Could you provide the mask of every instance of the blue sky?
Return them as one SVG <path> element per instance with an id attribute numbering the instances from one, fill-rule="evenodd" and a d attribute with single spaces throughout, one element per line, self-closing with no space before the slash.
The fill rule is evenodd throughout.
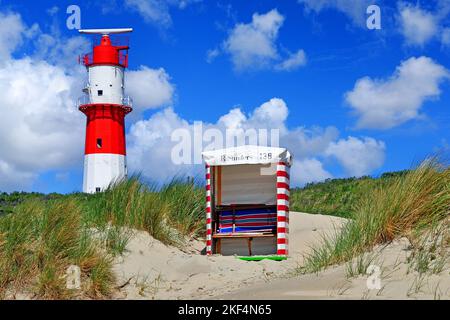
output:
<path id="1" fill-rule="evenodd" d="M 448 150 L 450 142 L 450 83 L 449 79 L 450 37 L 450 1 L 354 1 L 320 0 L 249 1 L 165 0 L 91 1 L 2 1 L 0 5 L 0 27 L 8 26 L 8 33 L 0 37 L 2 63 L 0 67 L 0 88 L 7 93 L 7 102 L 1 105 L 5 130 L 0 132 L 0 190 L 20 190 L 48 192 L 68 192 L 81 190 L 84 116 L 77 111 L 75 105 L 86 71 L 75 64 L 77 55 L 89 50 L 88 38 L 66 28 L 66 8 L 73 3 L 81 8 L 81 28 L 134 27 L 131 37 L 129 84 L 138 84 L 127 92 L 135 99 L 135 111 L 127 120 L 128 160 L 131 170 L 141 172 L 149 180 L 164 181 L 179 172 L 198 174 L 200 166 L 177 166 L 170 164 L 170 133 L 179 127 L 191 130 L 193 121 L 203 121 L 206 127 L 224 128 L 228 125 L 282 129 L 281 144 L 291 149 L 294 155 L 293 178 L 296 185 L 332 177 L 372 174 L 408 168 L 415 162 L 439 150 Z M 381 30 L 369 30 L 366 25 L 366 7 L 376 3 L 381 9 Z M 32 107 L 23 106 L 28 100 L 14 96 L 18 86 L 28 92 Z"/>

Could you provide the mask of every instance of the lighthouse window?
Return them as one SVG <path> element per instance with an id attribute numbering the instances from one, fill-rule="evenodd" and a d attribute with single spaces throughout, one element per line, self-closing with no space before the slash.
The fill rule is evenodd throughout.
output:
<path id="1" fill-rule="evenodd" d="M 102 138 L 97 138 L 97 148 L 102 148 Z"/>
<path id="2" fill-rule="evenodd" d="M 103 94 L 103 90 L 98 90 L 98 96 L 102 96 Z"/>
<path id="3" fill-rule="evenodd" d="M 96 187 L 96 192 L 100 192 L 101 190 L 101 188 L 100 187 Z"/>

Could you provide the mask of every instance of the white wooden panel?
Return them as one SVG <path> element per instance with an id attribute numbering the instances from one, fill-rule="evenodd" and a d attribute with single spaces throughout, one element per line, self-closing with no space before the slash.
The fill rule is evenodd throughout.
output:
<path id="1" fill-rule="evenodd" d="M 221 195 L 222 205 L 239 204 L 266 204 L 271 205 L 276 204 L 276 174 L 268 175 L 261 174 L 261 168 L 267 167 L 259 164 L 254 165 L 221 166 Z"/>

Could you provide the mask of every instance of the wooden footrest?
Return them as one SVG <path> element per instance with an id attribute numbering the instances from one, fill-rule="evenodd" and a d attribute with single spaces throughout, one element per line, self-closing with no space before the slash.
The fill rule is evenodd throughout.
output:
<path id="1" fill-rule="evenodd" d="M 215 252 L 219 254 L 221 253 L 221 240 L 224 239 L 237 239 L 235 238 L 247 239 L 248 248 L 250 257 L 252 254 L 252 248 L 251 246 L 253 238 L 275 237 L 276 235 L 273 233 L 226 233 L 220 234 L 217 233 L 212 235 L 212 238 L 216 239 L 215 248 Z"/>

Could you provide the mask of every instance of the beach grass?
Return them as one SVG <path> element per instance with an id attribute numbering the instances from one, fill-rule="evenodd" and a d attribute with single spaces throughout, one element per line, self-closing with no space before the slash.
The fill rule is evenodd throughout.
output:
<path id="1" fill-rule="evenodd" d="M 93 297 L 108 295 L 114 279 L 111 270 L 111 262 L 106 253 L 96 244 L 95 239 L 90 236 L 88 230 L 83 227 L 81 207 L 75 199 L 68 199 L 64 201 L 54 200 L 47 202 L 34 199 L 25 202 L 16 207 L 13 213 L 0 219 L 0 297 L 4 297 L 8 291 L 12 294 L 26 288 L 34 295 L 44 299 L 69 298 L 75 293 L 67 289 L 64 277 L 68 266 L 73 265 L 79 266 L 82 272 L 82 277 L 91 279 L 84 289 L 87 295 Z"/>
<path id="2" fill-rule="evenodd" d="M 347 262 L 371 250 L 375 245 L 387 243 L 399 237 L 409 237 L 414 244 L 414 239 L 420 239 L 433 226 L 445 223 L 446 227 L 438 230 L 448 232 L 447 220 L 450 213 L 450 168 L 436 158 L 431 158 L 424 161 L 416 168 L 398 176 L 391 177 L 389 183 L 382 183 L 369 192 L 362 194 L 355 207 L 352 219 L 347 223 L 341 231 L 328 235 L 324 235 L 320 244 L 312 248 L 312 252 L 307 256 L 304 265 L 299 268 L 298 272 L 306 273 L 317 272 L 329 266 Z M 442 238 L 443 234 L 437 235 Z"/>
<path id="3" fill-rule="evenodd" d="M 290 198 L 290 209 L 293 211 L 304 212 L 312 214 L 317 214 L 337 216 L 345 218 L 353 218 L 359 202 L 362 197 L 366 194 L 372 192 L 373 189 L 388 185 L 394 179 L 407 174 L 409 170 L 405 170 L 394 172 L 387 172 L 376 178 L 368 176 L 330 179 L 320 182 L 315 182 L 309 183 L 301 188 L 292 188 Z"/>
<path id="4" fill-rule="evenodd" d="M 164 186 L 161 190 L 159 194 L 162 201 L 168 204 L 169 208 L 169 219 L 172 223 L 173 227 L 185 236 L 192 236 L 194 237 L 203 236 L 205 232 L 205 195 L 203 187 L 198 187 L 201 183 L 193 179 L 187 180 L 181 177 L 175 177 L 172 181 Z"/>
<path id="5" fill-rule="evenodd" d="M 80 297 L 87 298 L 105 298 L 112 294 L 115 283 L 112 267 L 114 257 L 123 253 L 134 230 L 146 231 L 155 238 L 166 244 L 181 245 L 184 236 L 199 236 L 203 233 L 202 217 L 204 213 L 203 190 L 195 182 L 177 179 L 160 188 L 142 183 L 137 175 L 128 179 L 115 183 L 103 192 L 91 195 L 78 193 L 50 198 L 36 196 L 28 197 L 13 207 L 11 211 L 0 216 L 0 299 L 26 293 L 30 296 L 45 299 L 60 299 Z M 69 267 L 74 265 L 80 267 L 82 287 L 78 290 L 68 289 L 66 283 L 66 273 Z"/>

